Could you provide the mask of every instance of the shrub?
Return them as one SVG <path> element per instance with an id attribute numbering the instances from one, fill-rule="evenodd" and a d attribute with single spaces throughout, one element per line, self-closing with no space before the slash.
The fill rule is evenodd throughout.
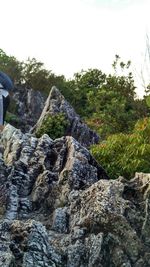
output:
<path id="1" fill-rule="evenodd" d="M 69 123 L 67 119 L 66 119 L 64 114 L 62 113 L 58 113 L 54 115 L 49 115 L 44 119 L 42 124 L 40 128 L 37 130 L 36 135 L 38 138 L 42 136 L 43 134 L 47 134 L 53 139 L 59 138 L 65 135 L 66 129 Z"/>
<path id="2" fill-rule="evenodd" d="M 135 172 L 150 172 L 150 167 L 149 163 L 150 155 L 150 118 L 145 118 L 137 122 L 133 131 L 131 134 L 117 134 L 109 136 L 107 140 L 100 144 L 91 146 L 91 152 L 98 162 L 104 167 L 108 174 L 112 179 L 118 178 L 120 175 L 125 177 L 129 179 L 134 176 Z"/>
<path id="3" fill-rule="evenodd" d="M 20 120 L 19 119 L 15 114 L 8 112 L 6 114 L 6 118 L 5 119 L 7 123 L 11 124 L 16 127 L 20 126 L 19 125 Z"/>

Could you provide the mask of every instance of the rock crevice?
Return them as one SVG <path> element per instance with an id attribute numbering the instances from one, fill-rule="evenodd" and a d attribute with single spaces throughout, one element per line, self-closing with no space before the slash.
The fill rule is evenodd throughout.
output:
<path id="1" fill-rule="evenodd" d="M 110 180 L 105 171 L 92 157 L 87 149 L 80 144 L 72 137 L 68 136 L 53 140 L 48 135 L 44 135 L 40 138 L 33 137 L 32 134 L 25 134 L 8 124 L 5 128 L 1 136 L 1 143 L 3 146 L 3 157 L 0 161 L 0 188 L 1 192 L 0 213 L 0 258 L 1 266 L 14 266 L 27 267 L 35 266 L 94 267 L 123 266 L 146 267 L 150 265 L 150 255 L 149 251 L 150 245 L 150 209 L 149 194 L 150 174 L 137 173 L 134 179 L 128 181 L 120 177 L 116 180 Z"/>
<path id="2" fill-rule="evenodd" d="M 73 110 L 56 88 L 53 88 L 48 99 L 41 117 L 36 125 L 35 131 L 47 113 L 65 112 L 70 120 L 72 129 L 72 134 L 53 140 L 46 134 L 38 138 L 31 133 L 24 133 L 9 124 L 6 125 L 0 136 L 1 149 L 0 160 L 0 267 L 99 267 L 150 267 L 150 174 L 136 173 L 134 178 L 129 181 L 122 177 L 115 180 L 110 180 L 103 167 L 98 164 L 89 152 L 87 148 L 91 143 L 96 142 L 97 138 L 80 120 Z"/>

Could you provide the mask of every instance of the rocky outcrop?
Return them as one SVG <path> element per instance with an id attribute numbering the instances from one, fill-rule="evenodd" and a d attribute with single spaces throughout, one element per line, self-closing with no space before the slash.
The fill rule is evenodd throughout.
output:
<path id="1" fill-rule="evenodd" d="M 66 101 L 64 97 L 60 92 L 55 86 L 53 86 L 48 97 L 46 101 L 45 106 L 41 115 L 35 126 L 33 128 L 31 132 L 35 133 L 38 131 L 47 115 L 54 115 L 60 113 L 64 113 L 65 117 L 68 122 L 68 126 L 66 128 L 65 135 L 74 137 L 79 143 L 86 147 L 88 147 L 92 144 L 98 143 L 99 139 L 99 137 L 95 132 L 88 128 L 88 127 L 81 119 L 79 115 L 77 115 L 75 111 L 71 105 Z"/>
<path id="2" fill-rule="evenodd" d="M 7 267 L 13 266 L 22 267 L 42 267 L 46 266 L 61 267 L 131 267 L 146 267 L 150 266 L 150 174 L 137 173 L 130 182 L 121 177 L 116 180 L 109 180 L 105 170 L 93 159 L 88 150 L 76 141 L 73 137 L 69 136 L 54 140 L 50 139 L 49 135 L 44 135 L 39 139 L 30 134 L 25 134 L 11 126 L 7 124 L 0 138 L 2 155 L 0 163 L 0 267 Z"/>
<path id="3" fill-rule="evenodd" d="M 67 127 L 66 127 L 64 135 L 73 137 L 82 145 L 88 147 L 92 144 L 98 143 L 100 137 L 86 125 L 76 113 L 72 106 L 66 101 L 64 97 L 57 88 L 53 86 L 47 99 L 47 101 L 45 96 L 40 91 L 36 91 L 30 88 L 30 89 L 22 87 L 15 87 L 14 92 L 11 98 L 11 103 L 8 111 L 14 115 L 9 115 L 11 123 L 14 127 L 21 129 L 21 131 L 25 133 L 28 132 L 35 133 L 38 131 L 47 115 L 55 115 L 59 113 L 64 114 L 67 122 Z"/>
<path id="4" fill-rule="evenodd" d="M 15 87 L 13 94 L 11 98 L 11 101 L 9 109 L 11 113 L 14 113 L 17 117 L 17 121 L 12 122 L 14 126 L 18 127 L 24 132 L 28 132 L 35 124 L 39 118 L 43 110 L 46 98 L 42 94 L 40 91 L 36 91 L 30 88 L 30 89 L 22 87 Z"/>

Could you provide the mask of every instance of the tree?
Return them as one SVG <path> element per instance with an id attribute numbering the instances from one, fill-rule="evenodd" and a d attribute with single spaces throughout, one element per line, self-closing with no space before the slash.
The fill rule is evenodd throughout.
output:
<path id="1" fill-rule="evenodd" d="M 50 71 L 44 68 L 44 64 L 42 62 L 38 61 L 34 58 L 30 59 L 29 57 L 28 59 L 24 64 L 23 75 L 26 86 L 35 90 L 39 90 L 46 94 L 49 94 L 49 92 L 52 86 L 61 86 L 61 84 L 63 84 L 65 78 L 63 77 L 65 76 L 57 76 Z"/>
<path id="2" fill-rule="evenodd" d="M 38 61 L 34 58 L 30 59 L 29 57 L 28 60 L 24 63 L 24 67 L 23 74 L 24 80 L 27 87 L 32 88 L 36 90 L 41 90 L 45 91 L 50 90 L 50 86 L 51 86 L 49 83 L 50 71 L 48 71 L 45 69 L 44 68 L 44 64 Z"/>
<path id="3" fill-rule="evenodd" d="M 0 70 L 3 71 L 9 75 L 15 84 L 19 84 L 21 83 L 23 78 L 22 75 L 23 66 L 23 62 L 19 62 L 16 58 L 12 56 L 8 56 L 1 48 L 0 50 Z"/>
<path id="4" fill-rule="evenodd" d="M 91 116 L 91 111 L 89 108 L 88 97 L 88 93 L 92 90 L 96 90 L 99 86 L 105 82 L 105 78 L 106 76 L 101 70 L 95 69 L 88 69 L 87 71 L 83 70 L 80 72 L 74 74 L 74 78 L 71 80 L 65 82 L 63 87 L 63 91 L 64 95 L 68 101 L 72 104 L 76 111 L 78 113 L 83 117 L 87 117 Z"/>
<path id="5" fill-rule="evenodd" d="M 138 119 L 148 115 L 148 109 L 145 104 L 145 101 L 139 100 L 136 97 L 134 81 L 132 73 L 130 72 L 130 68 L 131 62 L 127 61 L 125 64 L 118 55 L 116 55 L 113 64 L 112 63 L 114 73 L 107 75 L 100 70 L 96 69 L 83 70 L 80 72 L 75 74 L 73 79 L 69 81 L 66 81 L 64 88 L 65 88 L 64 93 L 65 96 L 74 107 L 77 112 L 85 119 L 89 126 L 96 130 L 100 134 L 102 138 L 106 138 L 110 134 L 122 132 L 129 132 L 133 127 L 135 123 Z"/>
<path id="6" fill-rule="evenodd" d="M 113 62 L 114 74 L 110 74 L 105 77 L 105 81 L 101 84 L 100 84 L 98 88 L 90 90 L 88 93 L 88 106 L 92 113 L 92 117 L 94 120 L 98 118 L 100 123 L 98 131 L 104 139 L 110 134 L 122 132 L 128 132 L 133 126 L 135 122 L 139 117 L 137 115 L 134 103 L 136 94 L 135 93 L 135 89 L 133 77 L 131 71 L 125 75 L 121 72 L 128 70 L 130 66 L 130 61 L 124 63 L 120 60 L 119 56 L 116 56 L 116 60 Z M 119 75 L 117 71 L 118 64 L 121 69 Z M 90 127 L 91 117 L 90 121 L 86 120 Z M 98 128 L 97 124 L 95 128 Z"/>
<path id="7" fill-rule="evenodd" d="M 106 74 L 102 73 L 102 71 L 97 69 L 89 69 L 86 71 L 83 70 L 79 73 L 75 73 L 74 78 L 75 76 L 75 82 L 77 87 L 81 89 L 84 88 L 97 88 L 102 84 L 104 83 L 106 78 Z"/>

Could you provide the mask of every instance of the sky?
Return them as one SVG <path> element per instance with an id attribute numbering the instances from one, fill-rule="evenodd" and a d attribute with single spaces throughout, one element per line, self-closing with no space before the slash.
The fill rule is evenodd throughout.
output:
<path id="1" fill-rule="evenodd" d="M 7 54 L 15 57 L 20 61 L 25 61 L 28 57 L 33 58 L 44 63 L 45 68 L 49 69 L 57 75 L 63 74 L 67 78 L 72 78 L 74 73 L 91 68 L 97 68 L 108 74 L 112 71 L 112 64 L 117 53 L 124 62 L 131 60 L 132 64 L 132 68 L 138 89 L 137 92 L 138 96 L 142 96 L 144 90 L 142 86 L 141 70 L 146 84 L 149 80 L 148 72 L 145 61 L 146 49 L 146 36 L 150 36 L 150 18 L 149 14 L 150 8 L 150 0 L 7 0 L 1 1 L 1 7 L 0 18 L 1 30 L 0 47 Z"/>

